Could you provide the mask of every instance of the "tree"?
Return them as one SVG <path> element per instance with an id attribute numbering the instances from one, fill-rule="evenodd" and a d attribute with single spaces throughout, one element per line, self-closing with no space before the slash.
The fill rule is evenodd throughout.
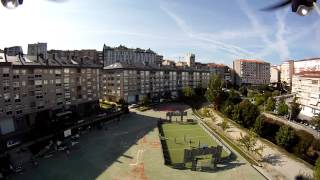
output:
<path id="1" fill-rule="evenodd" d="M 224 119 L 220 126 L 221 126 L 221 127 L 223 130 L 224 131 L 229 128 L 229 124 L 228 124 L 227 120 Z"/>
<path id="2" fill-rule="evenodd" d="M 150 98 L 148 96 L 144 96 L 141 102 L 141 105 L 146 106 L 148 106 L 150 103 Z"/>
<path id="3" fill-rule="evenodd" d="M 313 117 L 311 121 L 313 125 L 318 126 L 316 127 L 320 127 L 320 114 L 319 113 L 317 114 Z"/>
<path id="4" fill-rule="evenodd" d="M 294 98 L 293 102 L 291 104 L 291 118 L 294 120 L 297 118 L 301 110 L 300 105 L 296 102 L 297 100 L 297 98 Z"/>
<path id="5" fill-rule="evenodd" d="M 318 159 L 316 161 L 314 168 L 314 179 L 316 180 L 320 180 L 320 157 L 318 157 Z"/>
<path id="6" fill-rule="evenodd" d="M 232 114 L 233 114 L 234 107 L 233 103 L 231 103 L 228 99 L 224 104 L 221 111 L 223 112 L 221 113 L 224 113 L 228 118 L 232 118 Z"/>
<path id="7" fill-rule="evenodd" d="M 269 97 L 267 101 L 266 110 L 269 111 L 274 111 L 276 106 L 276 100 L 274 99 L 275 98 Z"/>
<path id="8" fill-rule="evenodd" d="M 240 145 L 241 146 L 245 148 L 248 152 L 251 152 L 256 154 L 260 156 L 260 157 L 262 156 L 262 152 L 264 148 L 264 146 L 262 145 L 258 146 L 257 142 L 258 140 L 258 136 L 252 131 L 249 132 L 249 133 L 243 136 L 242 132 L 241 134 L 240 132 L 240 137 L 241 137 L 238 141 Z"/>
<path id="9" fill-rule="evenodd" d="M 247 96 L 248 91 L 246 87 L 245 86 L 241 86 L 239 89 L 240 93 L 244 96 Z"/>
<path id="10" fill-rule="evenodd" d="M 195 95 L 199 96 L 203 96 L 205 93 L 206 89 L 202 87 L 200 83 L 199 83 L 195 89 L 195 91 L 194 89 Z"/>
<path id="11" fill-rule="evenodd" d="M 285 126 L 280 127 L 279 131 L 276 134 L 276 138 L 275 136 L 276 142 L 277 144 L 287 149 L 291 148 L 294 143 L 296 139 L 296 136 L 293 128 L 287 125 L 283 125 Z"/>
<path id="12" fill-rule="evenodd" d="M 279 96 L 280 95 L 280 91 L 278 90 L 276 90 L 272 92 L 272 96 Z"/>
<path id="13" fill-rule="evenodd" d="M 260 135 L 262 134 L 263 124 L 264 126 L 264 116 L 260 115 L 256 118 L 256 120 L 251 130 L 257 134 Z"/>
<path id="14" fill-rule="evenodd" d="M 288 107 L 285 102 L 284 100 L 281 100 L 278 106 L 277 112 L 278 110 L 278 115 L 279 115 L 283 116 L 288 114 Z"/>
<path id="15" fill-rule="evenodd" d="M 190 87 L 188 86 L 189 87 L 184 87 L 183 90 L 183 96 L 187 98 L 190 98 L 194 96 L 195 94 L 194 90 Z"/>
<path id="16" fill-rule="evenodd" d="M 217 74 L 213 74 L 210 78 L 208 85 L 208 89 L 206 93 L 206 98 L 207 98 L 209 102 L 213 103 L 217 110 L 222 103 L 222 99 L 224 99 L 220 96 L 223 94 L 222 88 L 223 86 L 223 82 Z"/>
<path id="17" fill-rule="evenodd" d="M 249 128 L 253 125 L 256 119 L 260 114 L 260 112 L 257 106 L 253 104 L 247 100 L 243 100 L 239 105 L 239 107 L 241 111 L 241 115 L 242 125 L 243 123 L 244 127 Z"/>

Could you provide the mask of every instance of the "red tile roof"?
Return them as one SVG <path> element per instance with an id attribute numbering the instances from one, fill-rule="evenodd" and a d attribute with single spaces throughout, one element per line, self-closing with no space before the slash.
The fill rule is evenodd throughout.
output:
<path id="1" fill-rule="evenodd" d="M 266 62 L 259 60 L 252 60 L 242 59 L 237 60 L 241 62 L 246 62 L 259 63 L 266 63 Z"/>

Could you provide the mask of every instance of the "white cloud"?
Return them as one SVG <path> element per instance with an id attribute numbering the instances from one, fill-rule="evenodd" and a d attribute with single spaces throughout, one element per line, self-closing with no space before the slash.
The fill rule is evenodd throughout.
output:
<path id="1" fill-rule="evenodd" d="M 214 36 L 211 35 L 213 34 L 198 33 L 194 33 L 192 29 L 188 26 L 186 22 L 176 14 L 171 11 L 163 6 L 159 7 L 171 18 L 172 18 L 177 25 L 189 38 L 199 41 L 204 42 L 204 46 L 208 46 L 208 45 L 216 49 L 219 49 L 231 55 L 236 58 L 245 57 L 252 57 L 254 53 L 247 51 L 247 50 L 235 45 L 216 40 Z M 238 36 L 240 35 L 235 35 Z"/>

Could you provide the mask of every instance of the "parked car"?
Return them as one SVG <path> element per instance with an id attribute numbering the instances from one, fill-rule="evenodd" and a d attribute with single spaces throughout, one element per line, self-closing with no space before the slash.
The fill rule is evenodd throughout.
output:
<path id="1" fill-rule="evenodd" d="M 132 104 L 128 106 L 130 108 L 128 109 L 136 108 L 139 106 L 136 104 Z"/>

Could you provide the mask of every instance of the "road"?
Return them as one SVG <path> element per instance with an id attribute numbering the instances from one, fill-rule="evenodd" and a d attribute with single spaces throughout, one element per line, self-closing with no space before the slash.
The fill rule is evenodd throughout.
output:
<path id="1" fill-rule="evenodd" d="M 294 128 L 294 129 L 303 130 L 304 130 L 312 134 L 316 139 L 320 139 L 320 134 L 319 132 L 304 125 L 291 121 L 289 121 L 285 119 L 274 115 L 266 112 L 263 112 L 263 116 L 264 115 L 268 118 L 270 118 L 277 121 L 281 122 L 290 126 Z"/>

